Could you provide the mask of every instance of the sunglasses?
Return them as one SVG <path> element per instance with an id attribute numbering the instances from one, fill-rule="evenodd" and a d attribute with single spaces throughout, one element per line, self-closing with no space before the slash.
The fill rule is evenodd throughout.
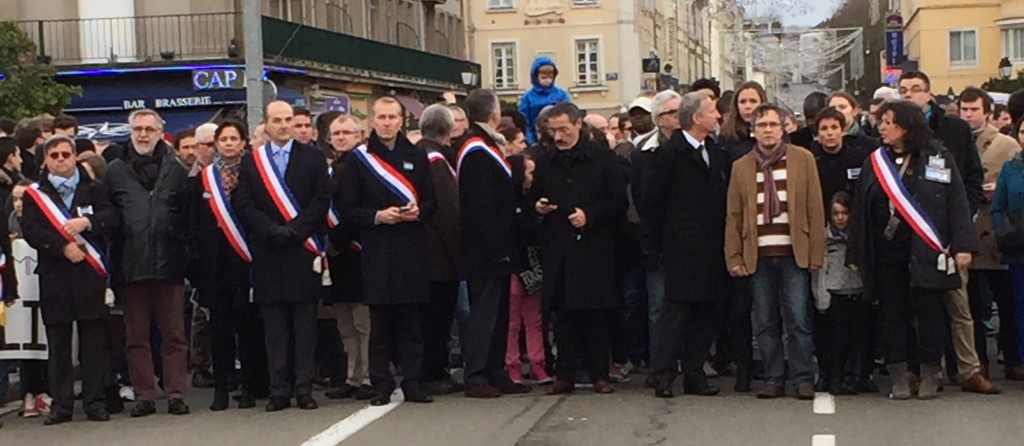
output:
<path id="1" fill-rule="evenodd" d="M 69 152 L 50 152 L 48 155 L 50 159 L 54 160 L 65 159 L 70 159 L 73 155 L 73 153 Z"/>

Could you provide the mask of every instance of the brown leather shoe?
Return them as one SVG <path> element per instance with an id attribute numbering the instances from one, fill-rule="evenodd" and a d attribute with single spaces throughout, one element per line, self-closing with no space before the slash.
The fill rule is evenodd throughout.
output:
<path id="1" fill-rule="evenodd" d="M 1019 365 L 1006 368 L 1005 377 L 1007 380 L 1014 381 L 1024 381 L 1024 365 Z"/>
<path id="2" fill-rule="evenodd" d="M 961 384 L 962 391 L 974 393 L 991 395 L 1000 393 L 1000 391 L 992 382 L 987 379 L 980 373 L 976 373 Z"/>
<path id="3" fill-rule="evenodd" d="M 609 394 L 614 392 L 614 389 L 611 383 L 607 380 L 601 379 L 602 380 L 597 380 L 594 384 L 593 388 L 595 393 L 600 394 Z"/>
<path id="4" fill-rule="evenodd" d="M 574 392 L 575 388 L 574 383 L 558 379 L 556 379 L 550 388 L 545 392 L 549 395 L 569 394 Z"/>
<path id="5" fill-rule="evenodd" d="M 813 385 L 809 384 L 803 384 L 799 385 L 796 391 L 796 398 L 800 400 L 812 400 L 815 398 L 815 394 Z"/>
<path id="6" fill-rule="evenodd" d="M 782 386 L 773 384 L 765 384 L 764 387 L 755 395 L 759 399 L 773 399 L 780 398 L 784 396 L 784 389 Z"/>
<path id="7" fill-rule="evenodd" d="M 503 393 L 489 384 L 474 384 L 468 386 L 464 393 L 466 397 L 471 398 L 489 399 L 494 398 L 499 398 Z"/>
<path id="8" fill-rule="evenodd" d="M 529 386 L 513 382 L 514 381 L 509 380 L 503 384 L 494 386 L 497 389 L 503 394 L 523 394 L 528 393 L 532 390 Z"/>

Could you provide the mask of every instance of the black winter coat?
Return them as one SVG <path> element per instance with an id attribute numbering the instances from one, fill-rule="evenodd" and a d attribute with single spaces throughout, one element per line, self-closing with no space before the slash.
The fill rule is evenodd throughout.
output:
<path id="1" fill-rule="evenodd" d="M 731 168 L 731 164 L 751 151 L 757 142 L 752 137 L 743 137 L 737 140 L 733 140 L 723 137 L 719 137 L 718 144 L 727 154 L 730 161 L 730 170 Z"/>
<path id="2" fill-rule="evenodd" d="M 709 137 L 705 143 L 711 166 L 705 165 L 700 152 L 688 142 L 681 131 L 675 131 L 667 143 L 662 145 L 656 152 L 645 196 L 647 213 L 644 221 L 651 231 L 652 247 L 662 258 L 665 276 L 665 299 L 674 302 L 688 302 L 714 300 L 726 296 L 729 283 L 725 258 L 723 249 L 729 178 L 731 167 L 726 153 L 715 146 Z"/>
<path id="3" fill-rule="evenodd" d="M 920 153 L 911 159 L 912 164 L 903 178 L 907 190 L 914 196 L 937 229 L 942 243 L 948 246 L 950 253 L 976 252 L 979 246 L 959 170 L 950 153 L 936 142 L 922 148 Z M 869 301 L 873 301 L 874 271 L 881 261 L 875 257 L 875 245 L 884 232 L 884 226 L 874 222 L 888 220 L 888 209 L 879 209 L 871 204 L 878 199 L 885 200 L 883 190 L 872 168 L 872 162 L 869 157 L 863 164 L 851 215 L 850 230 L 847 258 L 847 265 L 856 265 L 864 280 L 864 297 Z M 960 274 L 948 274 L 936 268 L 938 253 L 930 247 L 914 232 L 910 237 L 910 286 L 936 290 L 948 290 L 960 287 Z M 939 156 L 950 174 L 949 184 L 925 179 L 925 169 L 931 157 Z M 886 215 L 874 215 L 882 211 Z M 903 226 L 908 227 L 906 222 L 900 222 Z"/>
<path id="4" fill-rule="evenodd" d="M 847 145 L 845 137 L 843 146 L 837 154 L 831 154 L 825 151 L 820 142 L 815 141 L 810 150 L 816 161 L 821 187 L 823 202 L 823 207 L 826 216 L 830 215 L 828 204 L 835 193 L 842 191 L 847 192 L 851 197 L 855 195 L 857 181 L 861 174 L 861 170 L 870 153 L 863 145 Z"/>
<path id="5" fill-rule="evenodd" d="M 140 182 L 139 175 L 132 167 L 127 157 L 116 160 L 110 164 L 102 180 L 111 202 L 120 212 L 121 224 L 118 233 L 112 237 L 110 254 L 114 285 L 151 280 L 182 283 L 185 276 L 187 258 L 186 249 L 190 219 L 189 214 L 192 202 L 187 174 L 175 157 L 173 150 L 169 145 L 160 141 L 154 155 L 161 157 L 157 181 L 152 191 L 147 191 Z M 128 147 L 125 154 L 135 150 Z"/>
<path id="6" fill-rule="evenodd" d="M 969 125 L 963 120 L 959 118 L 945 115 L 945 111 L 932 101 L 929 123 L 936 137 L 953 157 L 962 176 L 971 215 L 976 214 L 983 197 L 982 184 L 984 180 L 984 171 L 974 137 Z"/>
<path id="7" fill-rule="evenodd" d="M 457 281 L 463 278 L 462 269 L 464 267 L 460 225 L 459 185 L 445 154 L 453 152 L 452 148 L 423 137 L 416 146 L 428 153 L 435 152 L 445 158 L 430 162 L 431 176 L 434 187 L 437 210 L 433 217 L 424 222 L 427 236 L 426 242 L 429 255 L 427 260 L 431 281 L 440 282 L 448 282 Z"/>
<path id="8" fill-rule="evenodd" d="M 248 234 L 250 250 L 253 256 L 252 267 L 254 302 L 261 304 L 290 303 L 307 303 L 319 301 L 323 293 L 320 275 L 313 270 L 313 261 L 318 256 L 304 246 L 304 240 L 312 236 L 323 238 L 326 232 L 329 198 L 327 165 L 323 152 L 314 146 L 293 142 L 284 181 L 300 205 L 297 217 L 287 222 L 277 208 L 270 193 L 264 185 L 251 152 L 243 158 L 239 176 L 239 183 L 233 198 L 240 219 Z M 273 233 L 280 226 L 290 226 L 297 235 L 283 245 L 274 244 Z M 263 150 L 273 164 L 270 143 L 254 150 Z"/>
<path id="9" fill-rule="evenodd" d="M 363 295 L 366 303 L 372 305 L 417 304 L 430 302 L 429 272 L 423 260 L 427 258 L 426 237 L 423 221 L 430 219 L 437 210 L 428 158 L 425 151 L 412 145 L 402 133 L 398 135 L 396 145 L 391 152 L 373 132 L 367 146 L 370 153 L 377 155 L 407 179 L 418 192 L 419 221 L 394 224 L 375 224 L 376 212 L 392 206 L 405 206 L 404 201 L 386 187 L 364 163 L 355 159 L 346 163 L 339 185 L 340 189 L 335 202 L 342 216 L 342 221 L 350 222 L 360 228 L 363 247 L 362 260 Z"/>
<path id="10" fill-rule="evenodd" d="M 544 277 L 544 308 L 558 310 L 616 309 L 622 305 L 622 295 L 617 290 L 615 247 L 619 225 L 628 206 L 626 195 L 626 178 L 614 152 L 603 148 L 581 136 L 580 140 L 572 149 L 551 151 L 537 160 L 534 182 L 530 195 L 533 203 L 543 197 L 559 208 L 543 217 L 540 239 Z M 568 218 L 575 208 L 580 208 L 586 215 L 587 224 L 581 229 L 574 229 Z"/>
<path id="11" fill-rule="evenodd" d="M 348 220 L 342 220 L 340 224 L 333 228 L 329 229 L 329 238 L 331 247 L 330 267 L 333 283 L 324 298 L 324 303 L 328 304 L 341 303 L 359 303 L 363 302 L 361 263 L 362 247 L 360 240 L 359 226 Z M 347 164 L 359 162 L 350 151 L 339 155 L 332 164 L 334 174 L 329 183 L 333 203 L 340 203 L 341 180 Z"/>
<path id="12" fill-rule="evenodd" d="M 44 324 L 51 325 L 81 320 L 94 320 L 108 317 L 109 309 L 105 302 L 107 279 L 99 275 L 88 262 L 72 263 L 64 256 L 63 251 L 68 242 L 51 224 L 35 201 L 26 194 L 23 201 L 22 228 L 25 240 L 38 251 L 38 265 L 35 272 L 39 277 L 40 303 Z M 90 179 L 84 169 L 79 169 L 80 180 L 69 211 L 73 218 L 87 217 L 93 226 L 81 235 L 105 250 L 108 237 L 116 233 L 120 221 L 117 209 L 111 204 L 103 185 Z M 59 207 L 64 207 L 64 203 L 44 173 L 39 180 L 40 191 L 51 198 Z M 91 215 L 79 211 L 91 207 Z"/>
<path id="13" fill-rule="evenodd" d="M 516 254 L 516 211 L 518 207 L 512 179 L 493 157 L 482 151 L 475 151 L 465 156 L 459 169 L 459 191 L 462 237 L 468 278 L 502 278 L 517 272 L 512 261 Z M 490 147 L 497 148 L 495 141 L 474 122 L 458 144 L 461 153 L 470 138 L 481 138 Z"/>
<path id="14" fill-rule="evenodd" d="M 201 176 L 190 178 L 191 186 L 191 197 L 194 202 L 192 216 L 193 228 L 190 232 L 190 280 L 198 292 L 200 305 L 220 313 L 234 309 L 249 302 L 250 278 L 250 264 L 244 261 L 232 247 L 220 226 L 211 209 L 212 200 L 202 185 Z M 230 195 L 230 203 L 237 210 L 237 187 Z"/>

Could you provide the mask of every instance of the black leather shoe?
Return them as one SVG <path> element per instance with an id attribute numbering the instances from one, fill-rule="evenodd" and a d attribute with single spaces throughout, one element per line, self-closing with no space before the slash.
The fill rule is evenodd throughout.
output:
<path id="1" fill-rule="evenodd" d="M 229 392 L 225 389 L 216 389 L 215 392 L 214 399 L 210 407 L 210 411 L 222 411 L 227 409 L 229 404 Z"/>
<path id="2" fill-rule="evenodd" d="M 103 422 L 110 421 L 111 417 L 109 412 L 104 409 L 100 409 L 87 413 L 87 419 L 90 421 L 99 422 Z"/>
<path id="3" fill-rule="evenodd" d="M 363 384 L 365 385 L 360 385 L 356 391 L 354 396 L 357 401 L 365 401 L 374 398 L 376 394 L 371 386 Z"/>
<path id="4" fill-rule="evenodd" d="M 391 399 L 390 394 L 376 394 L 370 401 L 370 406 L 383 406 L 391 403 Z"/>
<path id="5" fill-rule="evenodd" d="M 667 383 L 658 383 L 655 387 L 655 396 L 658 398 L 665 398 L 667 399 L 674 398 L 674 395 L 671 384 Z"/>
<path id="6" fill-rule="evenodd" d="M 404 400 L 408 402 L 421 403 L 432 403 L 434 400 L 429 391 L 421 387 L 404 389 L 403 390 Z"/>
<path id="7" fill-rule="evenodd" d="M 193 375 L 192 380 L 192 386 L 195 388 L 210 388 L 214 387 L 215 380 L 211 372 L 207 371 L 198 371 Z"/>
<path id="8" fill-rule="evenodd" d="M 244 391 L 239 395 L 238 402 L 238 408 L 243 409 L 254 408 L 256 404 L 256 399 L 252 392 L 248 391 Z"/>
<path id="9" fill-rule="evenodd" d="M 325 392 L 325 397 L 329 399 L 343 399 L 352 397 L 356 392 L 356 388 L 346 383 L 342 383 L 339 387 Z"/>
<path id="10" fill-rule="evenodd" d="M 306 410 L 314 410 L 318 408 L 318 404 L 312 396 L 307 394 L 308 395 L 300 395 L 296 396 L 296 404 L 299 409 Z"/>
<path id="11" fill-rule="evenodd" d="M 132 410 L 130 414 L 131 417 L 143 417 L 151 415 L 156 413 L 155 401 L 149 400 L 140 400 Z"/>
<path id="12" fill-rule="evenodd" d="M 267 405 L 265 409 L 266 412 L 274 412 L 283 410 L 289 408 L 291 405 L 290 398 L 284 397 L 279 397 L 271 396 Z"/>
<path id="13" fill-rule="evenodd" d="M 734 391 L 738 392 L 747 393 L 751 392 L 752 373 L 749 369 L 741 368 L 737 370 L 736 377 L 736 382 L 734 387 Z"/>
<path id="14" fill-rule="evenodd" d="M 185 415 L 190 413 L 190 409 L 181 398 L 175 398 L 169 400 L 168 405 L 168 413 L 172 415 Z M 225 407 L 226 405 L 226 399 L 225 401 Z"/>
<path id="15" fill-rule="evenodd" d="M 720 390 L 718 387 L 710 385 L 706 383 L 702 385 L 690 386 L 684 386 L 684 394 L 692 395 L 705 396 L 714 396 L 719 394 Z"/>
<path id="16" fill-rule="evenodd" d="M 51 426 L 61 424 L 72 421 L 72 414 L 60 414 L 56 412 L 51 412 L 51 414 L 45 419 L 43 424 L 46 426 Z"/>

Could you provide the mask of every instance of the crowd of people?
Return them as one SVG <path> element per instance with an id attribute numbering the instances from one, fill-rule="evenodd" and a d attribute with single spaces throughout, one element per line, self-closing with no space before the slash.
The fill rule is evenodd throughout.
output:
<path id="1" fill-rule="evenodd" d="M 124 386 L 131 385 L 132 417 L 152 416 L 163 393 L 169 414 L 186 415 L 188 385 L 214 388 L 212 411 L 236 407 L 249 409 L 265 398 L 267 411 L 318 408 L 313 390 L 326 387 L 325 397 L 387 405 L 400 385 L 405 402 L 428 403 L 443 393 L 483 399 L 531 392 L 531 383 L 556 396 L 587 388 L 604 395 L 642 369 L 656 397 L 671 398 L 680 375 L 684 394 L 716 396 L 715 376 L 735 375 L 735 392 L 751 392 L 756 378 L 760 399 L 878 392 L 877 376 L 889 375 L 891 399 L 932 399 L 944 385 L 960 385 L 963 391 L 994 395 L 987 338 L 994 299 L 999 311 L 998 345 L 1008 380 L 1024 380 L 1018 325 L 1024 323 L 1024 218 L 1023 95 L 1000 109 L 982 89 L 966 88 L 951 107 L 940 105 L 924 72 L 903 73 L 897 89 L 880 89 L 866 114 L 848 93 L 812 93 L 803 104 L 804 123 L 753 81 L 723 93 L 713 80 L 698 80 L 684 96 L 670 90 L 640 97 L 611 117 L 579 109 L 555 83 L 558 71 L 550 59 L 540 59 L 518 110 L 503 109 L 494 91 L 476 89 L 461 103 L 437 103 L 424 109 L 411 132 L 401 103 L 387 95 L 373 101 L 366 121 L 341 112 L 312 113 L 279 101 L 269 103 L 257 129 L 230 118 L 166 136 L 160 114 L 147 108 L 130 113 L 131 139 L 123 146 L 75 139 L 77 122 L 66 115 L 0 124 L 0 184 L 5 204 L 3 251 L 10 257 L 12 240 L 23 239 L 38 252 L 39 299 L 48 342 L 49 360 L 0 361 L 0 380 L 19 368 L 24 417 L 46 414 L 47 426 L 72 420 L 77 378 L 87 419 L 100 422 L 123 410 Z M 2 296 L 9 307 L 18 301 L 17 276 L 7 267 Z M 72 359 L 74 326 L 77 330 L 78 371 Z"/>

